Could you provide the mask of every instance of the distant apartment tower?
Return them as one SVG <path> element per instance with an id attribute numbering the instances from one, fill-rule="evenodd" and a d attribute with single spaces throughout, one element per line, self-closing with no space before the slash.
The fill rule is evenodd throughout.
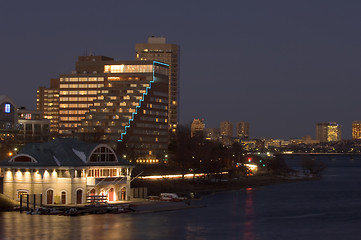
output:
<path id="1" fill-rule="evenodd" d="M 59 126 L 59 79 L 51 79 L 50 82 L 50 88 L 43 87 L 39 87 L 37 90 L 37 110 L 41 112 L 42 113 L 44 118 L 50 120 L 50 131 L 52 136 L 56 136 L 58 134 Z"/>
<path id="2" fill-rule="evenodd" d="M 233 144 L 233 124 L 232 122 L 224 121 L 225 122 L 221 122 L 220 124 L 221 140 L 223 144 L 228 146 Z"/>
<path id="3" fill-rule="evenodd" d="M 191 125 L 191 137 L 194 137 L 197 133 L 201 132 L 205 129 L 205 125 L 202 119 L 194 119 Z"/>
<path id="4" fill-rule="evenodd" d="M 338 124 L 334 122 L 330 122 L 328 123 L 317 123 L 316 126 L 316 139 L 321 142 L 325 142 L 340 141 L 341 139 L 341 125 Z"/>
<path id="5" fill-rule="evenodd" d="M 220 128 L 205 128 L 204 131 L 205 139 L 211 141 L 219 141 L 221 138 L 220 132 Z"/>
<path id="6" fill-rule="evenodd" d="M 237 130 L 237 137 L 243 139 L 248 139 L 249 137 L 249 123 L 247 122 L 238 122 L 236 126 Z"/>
<path id="7" fill-rule="evenodd" d="M 357 139 L 361 139 L 361 121 L 354 121 L 352 124 L 352 139 L 356 140 Z"/>
<path id="8" fill-rule="evenodd" d="M 148 43 L 142 43 L 136 44 L 136 59 L 141 60 L 153 60 L 165 63 L 169 65 L 169 85 L 168 120 L 169 126 L 172 132 L 175 132 L 178 121 L 179 97 L 179 52 L 180 50 L 178 44 L 166 44 L 166 37 L 156 37 L 152 36 L 148 38 Z"/>

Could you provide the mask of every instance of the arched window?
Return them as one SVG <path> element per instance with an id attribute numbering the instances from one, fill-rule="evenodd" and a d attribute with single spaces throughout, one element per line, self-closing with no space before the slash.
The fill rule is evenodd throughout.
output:
<path id="1" fill-rule="evenodd" d="M 25 189 L 21 189 L 17 190 L 17 198 L 19 201 L 22 195 L 22 198 L 23 200 L 26 199 L 26 198 L 29 193 L 29 191 Z"/>
<path id="2" fill-rule="evenodd" d="M 116 162 L 117 160 L 117 158 L 113 150 L 109 147 L 105 145 L 103 145 L 93 150 L 89 160 L 91 162 Z"/>
<path id="3" fill-rule="evenodd" d="M 47 204 L 53 204 L 53 190 L 49 189 L 47 192 L 46 197 L 47 195 Z"/>
<path id="4" fill-rule="evenodd" d="M 32 163 L 36 163 L 37 161 L 33 158 L 31 156 L 25 155 L 18 155 L 16 156 L 15 156 L 8 161 L 11 162 L 19 162 Z"/>
<path id="5" fill-rule="evenodd" d="M 83 195 L 83 191 L 80 189 L 76 191 L 76 204 L 81 204 L 82 202 Z"/>
<path id="6" fill-rule="evenodd" d="M 61 204 L 66 204 L 66 193 L 67 192 L 63 191 L 61 193 Z"/>

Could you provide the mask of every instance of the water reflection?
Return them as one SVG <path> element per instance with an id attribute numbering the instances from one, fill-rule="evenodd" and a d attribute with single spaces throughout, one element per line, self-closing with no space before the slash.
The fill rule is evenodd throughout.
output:
<path id="1" fill-rule="evenodd" d="M 5 212 L 0 214 L 0 239 L 42 239 L 46 240 L 55 239 L 77 239 L 81 240 L 98 239 L 105 239 L 109 240 L 114 239 L 133 239 L 129 229 L 135 227 L 127 219 L 120 215 L 112 215 L 108 214 L 104 215 L 91 215 L 75 217 L 36 215 L 28 215 L 15 212 Z"/>
<path id="2" fill-rule="evenodd" d="M 243 239 L 246 240 L 253 240 L 255 239 L 253 225 L 254 218 L 253 201 L 253 190 L 252 188 L 248 188 L 246 189 L 246 193 L 245 212 L 244 228 L 243 235 Z"/>

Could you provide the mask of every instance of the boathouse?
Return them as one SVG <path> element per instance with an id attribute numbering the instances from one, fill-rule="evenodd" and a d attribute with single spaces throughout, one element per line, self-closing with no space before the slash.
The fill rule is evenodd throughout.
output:
<path id="1" fill-rule="evenodd" d="M 128 200 L 130 191 L 130 178 L 131 172 L 134 166 L 117 156 L 112 148 L 105 144 L 89 144 L 76 139 L 57 139 L 44 143 L 33 143 L 25 145 L 18 154 L 6 160 L 0 161 L 0 175 L 3 181 L 3 194 L 15 200 L 20 200 L 20 195 L 40 195 L 42 204 L 84 204 L 90 195 L 103 196 L 109 202 L 121 200 Z"/>

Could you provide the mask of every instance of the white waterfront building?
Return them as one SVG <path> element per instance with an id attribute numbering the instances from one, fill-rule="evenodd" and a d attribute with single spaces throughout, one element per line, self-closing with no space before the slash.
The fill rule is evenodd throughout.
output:
<path id="1" fill-rule="evenodd" d="M 87 196 L 96 195 L 106 196 L 107 201 L 111 202 L 129 199 L 130 187 L 130 178 L 132 170 L 134 166 L 117 156 L 112 148 L 105 144 L 90 144 L 74 139 L 57 139 L 44 143 L 34 143 L 25 145 L 18 154 L 6 160 L 0 161 L 0 174 L 3 179 L 2 184 L 3 194 L 15 200 L 20 200 L 20 195 L 39 196 L 43 205 L 62 204 L 66 205 L 73 204 L 86 204 Z"/>

